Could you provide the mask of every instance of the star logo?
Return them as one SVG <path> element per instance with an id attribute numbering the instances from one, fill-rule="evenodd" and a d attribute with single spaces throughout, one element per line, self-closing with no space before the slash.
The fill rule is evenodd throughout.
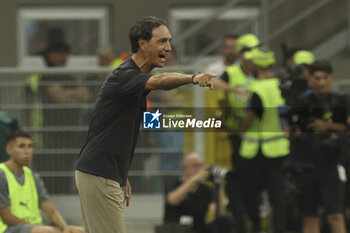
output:
<path id="1" fill-rule="evenodd" d="M 162 113 L 159 113 L 159 109 L 156 109 L 158 110 L 154 113 L 151 113 L 151 114 L 153 117 L 151 121 L 152 122 L 155 120 L 159 121 L 159 115 L 160 117 Z"/>
<path id="2" fill-rule="evenodd" d="M 143 128 L 146 129 L 160 129 L 161 127 L 161 122 L 160 118 L 162 114 L 162 113 L 159 112 L 159 108 L 157 111 L 148 112 L 144 112 L 143 117 Z"/>

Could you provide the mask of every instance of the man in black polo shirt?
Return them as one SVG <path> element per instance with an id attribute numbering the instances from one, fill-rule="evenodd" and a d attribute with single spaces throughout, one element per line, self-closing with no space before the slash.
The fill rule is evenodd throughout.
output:
<path id="1" fill-rule="evenodd" d="M 312 92 L 302 97 L 301 101 L 302 105 L 299 112 L 297 126 L 302 130 L 301 139 L 302 145 L 296 156 L 298 160 L 311 165 L 315 168 L 314 172 L 305 172 L 299 182 L 300 193 L 300 207 L 303 217 L 303 232 L 308 233 L 319 232 L 319 210 L 322 206 L 332 233 L 346 233 L 343 213 L 344 209 L 344 182 L 346 181 L 344 168 L 340 164 L 343 143 L 341 139 L 346 130 L 347 112 L 347 96 L 342 94 L 331 91 L 333 79 L 331 64 L 327 61 L 316 61 L 310 67 L 310 75 L 311 73 L 310 85 Z"/>
<path id="2" fill-rule="evenodd" d="M 162 89 L 167 90 L 191 83 L 198 84 L 203 87 L 208 86 L 212 88 L 212 79 L 216 75 L 208 73 L 198 74 L 163 73 L 156 75 L 149 74 L 153 68 L 165 66 L 166 57 L 171 51 L 171 35 L 164 21 L 155 17 L 146 17 L 133 25 L 129 33 L 129 38 L 133 55 L 111 73 L 102 87 L 97 99 L 86 141 L 81 150 L 80 157 L 76 169 L 76 181 L 82 208 L 83 221 L 88 233 L 125 233 L 125 227 L 123 212 L 123 204 L 129 205 L 131 193 L 131 188 L 127 178 L 134 151 L 142 114 L 146 109 L 146 95 L 152 90 Z"/>

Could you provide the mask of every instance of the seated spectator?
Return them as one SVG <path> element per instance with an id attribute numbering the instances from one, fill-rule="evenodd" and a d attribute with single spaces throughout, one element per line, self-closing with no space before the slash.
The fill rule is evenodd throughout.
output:
<path id="1" fill-rule="evenodd" d="M 49 232 L 56 233 L 77 233 L 84 232 L 83 228 L 74 226 L 68 226 L 64 219 L 49 200 L 48 195 L 43 183 L 37 174 L 34 174 L 28 166 L 32 159 L 33 153 L 33 142 L 30 135 L 21 131 L 16 131 L 8 136 L 6 149 L 11 158 L 7 161 L 0 164 L 0 233 L 45 233 Z M 39 209 L 43 211 L 52 222 L 52 226 L 42 225 L 42 218 Z"/>
<path id="2" fill-rule="evenodd" d="M 69 149 L 75 149 L 80 147 L 86 135 L 86 130 L 77 130 L 76 128 L 87 124 L 84 120 L 84 113 L 80 104 L 89 102 L 92 97 L 87 87 L 81 82 L 81 78 L 63 72 L 54 74 L 48 73 L 42 75 L 39 82 L 39 87 L 38 94 L 42 108 L 42 113 L 41 117 L 42 123 L 42 136 L 43 148 L 51 150 L 44 156 L 38 156 L 33 162 L 33 167 L 39 171 L 46 169 L 53 169 L 61 171 L 72 171 L 77 158 L 74 153 L 69 153 Z M 70 52 L 70 47 L 66 42 L 62 41 L 53 44 L 49 44 L 43 53 L 46 64 L 49 68 L 62 68 L 66 66 Z M 75 186 L 74 177 L 65 177 L 55 178 L 55 182 L 51 182 L 47 184 L 47 188 L 50 192 L 57 193 L 70 193 L 76 191 Z M 56 151 L 56 155 L 68 162 L 63 166 L 58 163 L 44 163 L 51 157 L 54 150 Z"/>
<path id="3" fill-rule="evenodd" d="M 216 208 L 216 204 L 214 201 L 214 191 L 211 187 L 204 183 L 204 181 L 209 175 L 209 171 L 208 166 L 205 165 L 200 155 L 196 153 L 192 153 L 184 157 L 181 179 L 174 180 L 175 182 L 167 184 L 165 190 L 166 196 L 164 223 L 179 223 L 185 221 L 193 222 L 193 230 L 198 233 L 217 232 L 230 232 L 230 224 L 228 218 L 220 218 L 225 215 L 225 208 L 222 204 L 219 200 L 220 206 L 218 215 L 221 217 L 216 219 L 217 224 L 213 224 L 209 225 L 205 223 L 205 219 L 207 211 L 214 213 Z M 221 187 L 220 197 L 221 196 L 220 200 L 222 200 L 223 190 Z"/>
<path id="4" fill-rule="evenodd" d="M 104 47 L 102 47 L 98 49 L 97 53 L 98 57 L 98 65 L 102 67 L 107 67 L 111 66 L 112 63 L 114 59 L 114 55 L 112 47 L 108 46 Z M 103 76 L 106 77 L 106 75 Z"/>
<path id="5" fill-rule="evenodd" d="M 86 103 L 93 98 L 87 87 L 79 84 L 77 78 L 67 74 L 46 74 L 41 76 L 40 81 L 40 95 L 41 103 L 45 105 L 51 104 L 51 105 L 55 104 L 55 108 L 43 108 L 43 127 L 64 127 L 81 125 L 80 119 L 81 115 L 79 108 L 75 107 L 68 107 L 63 105 Z M 50 131 L 45 133 L 43 138 L 45 148 L 75 148 L 83 142 L 78 138 L 85 137 L 85 135 L 80 135 L 76 133 L 70 133 L 62 131 L 54 132 Z M 51 68 L 56 67 L 65 67 L 70 51 L 69 45 L 64 42 L 59 42 L 59 43 L 48 45 L 44 52 L 44 58 L 47 66 Z"/>
<path id="6" fill-rule="evenodd" d="M 107 73 L 101 73 L 99 74 L 94 74 L 90 75 L 86 78 L 85 82 L 89 91 L 91 99 L 89 100 L 95 100 L 98 94 L 103 83 L 107 77 Z M 102 47 L 98 49 L 97 53 L 98 59 L 98 66 L 106 68 L 106 67 L 110 67 L 117 68 L 112 66 L 112 64 L 114 60 L 114 55 L 112 47 L 108 46 L 104 47 Z M 88 111 L 88 119 L 90 119 L 91 111 Z"/>

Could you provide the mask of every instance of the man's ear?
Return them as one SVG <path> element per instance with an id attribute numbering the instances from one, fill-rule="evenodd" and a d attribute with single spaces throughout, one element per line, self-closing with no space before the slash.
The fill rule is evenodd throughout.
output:
<path id="1" fill-rule="evenodd" d="M 145 45 L 147 42 L 145 39 L 141 38 L 138 39 L 139 48 L 143 51 L 145 51 Z"/>
<path id="2" fill-rule="evenodd" d="M 12 149 L 12 142 L 11 142 L 7 144 L 6 147 L 6 151 L 10 156 Z"/>

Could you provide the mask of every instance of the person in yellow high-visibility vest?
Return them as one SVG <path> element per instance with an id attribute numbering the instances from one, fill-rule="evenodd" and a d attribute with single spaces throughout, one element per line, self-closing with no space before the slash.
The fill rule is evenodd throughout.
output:
<path id="1" fill-rule="evenodd" d="M 226 106 L 227 111 L 223 112 L 226 112 L 225 123 L 227 126 L 234 127 L 238 126 L 240 122 L 244 116 L 245 112 L 244 110 L 246 105 L 247 96 L 244 92 L 248 90 L 251 85 L 253 80 L 250 73 L 249 73 L 247 65 L 244 59 L 243 60 L 244 53 L 255 47 L 259 45 L 260 43 L 259 39 L 253 34 L 248 33 L 241 36 L 237 39 L 236 49 L 239 54 L 240 60 L 234 64 L 226 67 L 225 72 L 222 74 L 220 79 L 215 80 L 215 89 L 223 90 L 227 91 L 228 106 Z M 232 162 L 233 167 L 237 165 L 237 158 L 238 152 L 240 145 L 241 139 L 238 134 L 230 134 L 229 139 L 231 143 L 232 149 Z M 234 88 L 237 91 L 233 91 Z M 240 95 L 239 90 L 241 93 Z"/>
<path id="2" fill-rule="evenodd" d="M 245 206 L 251 217 L 254 221 L 254 231 L 260 231 L 261 227 L 258 207 L 260 203 L 260 194 L 263 188 L 268 191 L 270 202 L 273 208 L 273 229 L 275 233 L 283 232 L 285 228 L 285 203 L 283 183 L 282 163 L 289 153 L 289 143 L 288 139 L 284 137 L 283 122 L 280 116 L 280 110 L 284 108 L 284 103 L 279 86 L 278 79 L 274 77 L 274 73 L 270 68 L 275 62 L 274 53 L 268 49 L 260 48 L 255 48 L 245 53 L 244 58 L 248 63 L 249 71 L 255 75 L 255 80 L 253 84 L 250 88 L 252 95 L 248 104 L 248 108 L 245 116 L 237 130 L 243 134 L 242 141 L 239 152 L 240 158 L 240 163 L 236 170 L 239 178 L 238 181 L 240 185 Z"/>
<path id="3" fill-rule="evenodd" d="M 287 106 L 300 105 L 299 101 L 302 96 L 306 93 L 311 91 L 309 84 L 311 78 L 310 71 L 310 65 L 315 61 L 315 57 L 312 52 L 305 50 L 299 50 L 294 53 L 291 65 L 287 70 L 286 74 L 279 74 L 280 81 L 280 85 L 282 92 L 283 97 L 286 99 Z"/>
<path id="4" fill-rule="evenodd" d="M 227 106 L 222 106 L 223 117 L 225 124 L 229 127 L 236 127 L 239 125 L 245 114 L 245 108 L 249 94 L 249 88 L 252 84 L 254 80 L 248 68 L 248 62 L 243 57 L 246 52 L 259 45 L 260 43 L 259 39 L 254 34 L 248 33 L 237 38 L 236 49 L 240 59 L 236 63 L 226 67 L 225 72 L 221 75 L 220 79 L 216 79 L 214 84 L 216 89 L 222 90 L 226 91 L 226 100 Z M 236 232 L 243 233 L 245 232 L 245 222 L 244 217 L 242 214 L 244 211 L 241 205 L 241 196 L 237 182 L 234 180 L 234 176 L 227 178 L 227 184 L 226 189 L 229 199 L 235 221 Z M 232 150 L 231 159 L 233 170 L 238 166 L 240 158 L 238 155 L 241 142 L 241 135 L 236 133 L 229 133 L 228 138 L 230 142 Z"/>
<path id="5" fill-rule="evenodd" d="M 132 53 L 126 52 L 123 53 L 118 57 L 113 60 L 110 65 L 111 67 L 116 68 L 126 60 L 131 54 Z"/>
<path id="6" fill-rule="evenodd" d="M 11 158 L 7 161 L 0 164 L 0 233 L 45 233 L 49 232 L 56 233 L 84 233 L 83 227 L 72 226 L 68 226 L 64 219 L 49 200 L 45 187 L 38 175 L 34 174 L 28 166 L 32 159 L 33 153 L 33 141 L 31 137 L 28 133 L 21 131 L 15 131 L 8 136 L 6 149 Z M 52 222 L 53 226 L 48 226 L 42 225 L 42 218 L 40 212 L 40 208 Z"/>

